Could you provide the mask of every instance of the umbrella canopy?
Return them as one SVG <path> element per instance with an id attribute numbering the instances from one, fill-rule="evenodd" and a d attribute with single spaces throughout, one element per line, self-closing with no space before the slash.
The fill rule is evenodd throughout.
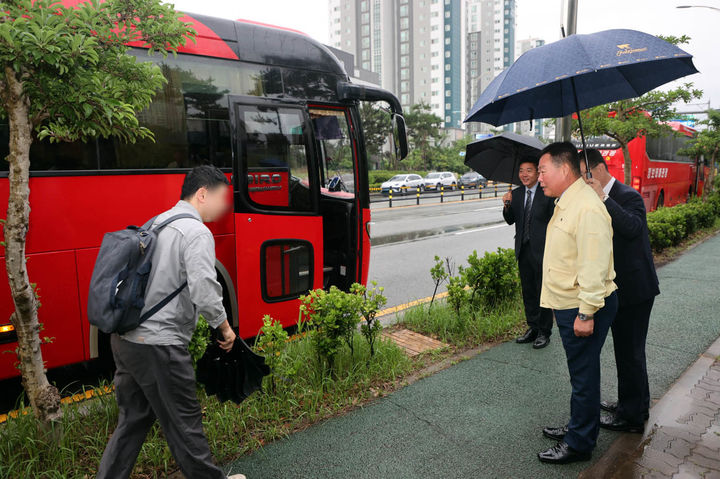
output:
<path id="1" fill-rule="evenodd" d="M 482 93 L 464 121 L 484 122 L 497 126 L 518 121 L 566 116 L 576 111 L 627 98 L 636 97 L 672 80 L 697 72 L 690 54 L 658 37 L 634 30 L 615 29 L 589 34 L 577 34 L 549 44 L 529 50 L 493 80 Z"/>
<path id="2" fill-rule="evenodd" d="M 221 402 L 231 400 L 238 404 L 255 391 L 262 389 L 262 378 L 271 372 L 265 362 L 264 358 L 254 353 L 244 341 L 239 337 L 235 340 L 232 350 L 228 352 L 223 351 L 214 340 L 208 345 L 204 354 L 197 364 L 197 382 L 204 384 L 207 395 L 217 395 Z"/>
<path id="3" fill-rule="evenodd" d="M 519 185 L 518 171 L 520 163 L 529 159 L 537 162 L 540 152 L 545 145 L 535 137 L 524 136 L 509 132 L 505 132 L 499 135 L 473 142 L 466 146 L 465 164 L 488 179 L 501 182 Z"/>

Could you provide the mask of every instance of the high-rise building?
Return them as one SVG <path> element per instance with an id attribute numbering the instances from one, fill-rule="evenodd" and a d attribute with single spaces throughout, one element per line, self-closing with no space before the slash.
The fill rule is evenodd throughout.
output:
<path id="1" fill-rule="evenodd" d="M 537 47 L 545 45 L 545 40 L 537 38 L 528 38 L 526 39 L 517 40 L 515 51 L 516 55 L 516 59 L 529 50 Z"/>
<path id="2" fill-rule="evenodd" d="M 515 0 L 469 0 L 480 4 L 481 16 L 481 54 L 482 58 L 481 89 L 485 89 L 495 77 L 515 61 L 515 17 L 516 9 Z"/>
<path id="3" fill-rule="evenodd" d="M 329 0 L 329 45 L 355 55 L 357 68 L 374 72 L 380 76 L 381 85 L 397 94 L 404 108 L 422 102 L 430 105 L 431 111 L 442 118 L 446 128 L 461 128 L 465 114 L 492 79 L 515 60 L 515 0 Z"/>
<path id="4" fill-rule="evenodd" d="M 465 50 L 466 72 L 465 90 L 466 94 L 465 108 L 467 112 L 477 100 L 481 93 L 499 73 L 511 65 L 515 58 L 515 15 L 516 9 L 515 0 L 466 0 L 466 46 Z M 469 133 L 473 134 L 490 132 L 490 125 L 471 123 L 467 125 Z"/>
<path id="5" fill-rule="evenodd" d="M 397 94 L 404 108 L 422 102 L 430 105 L 432 112 L 441 117 L 447 127 L 460 127 L 464 110 L 462 101 L 463 97 L 462 0 L 329 0 L 329 45 L 355 55 L 357 67 L 379 73 L 383 87 Z"/>
<path id="6" fill-rule="evenodd" d="M 481 92 L 481 83 L 480 79 L 481 67 L 481 31 L 469 31 L 466 35 L 465 49 L 466 53 L 465 66 L 465 113 L 467 113 L 478 98 Z M 481 132 L 479 123 L 468 123 L 466 126 L 468 133 L 473 134 Z"/>
<path id="7" fill-rule="evenodd" d="M 515 127 L 515 131 L 520 134 L 529 135 L 533 135 L 539 137 L 543 137 L 545 134 L 544 120 L 540 119 L 533 121 L 525 121 L 516 123 Z M 517 58 L 529 50 L 533 48 L 539 47 L 545 44 L 545 40 L 537 38 L 529 38 L 517 40 L 515 52 Z"/>

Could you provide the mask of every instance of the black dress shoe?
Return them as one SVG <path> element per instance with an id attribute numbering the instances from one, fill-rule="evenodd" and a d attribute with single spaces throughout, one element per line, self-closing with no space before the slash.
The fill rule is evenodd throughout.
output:
<path id="1" fill-rule="evenodd" d="M 550 341 L 550 337 L 544 334 L 540 333 L 539 333 L 532 346 L 535 349 L 540 349 L 544 348 L 548 345 Z"/>
<path id="2" fill-rule="evenodd" d="M 537 331 L 532 329 L 528 329 L 525 334 L 524 334 L 516 339 L 516 342 L 522 344 L 534 342 L 538 335 Z"/>
<path id="3" fill-rule="evenodd" d="M 644 423 L 632 423 L 625 420 L 626 419 L 619 418 L 615 415 L 603 415 L 600 419 L 600 427 L 610 430 L 623 432 L 638 433 L 643 433 L 645 428 Z"/>
<path id="4" fill-rule="evenodd" d="M 559 442 L 563 441 L 568 429 L 567 425 L 560 427 L 545 427 L 543 430 L 543 435 L 548 438 Z"/>
<path id="5" fill-rule="evenodd" d="M 605 401 L 601 401 L 600 406 L 602 410 L 615 414 L 617 411 L 617 403 L 615 402 Z M 649 420 L 649 412 L 645 411 L 643 415 L 645 421 Z"/>
<path id="6" fill-rule="evenodd" d="M 538 457 L 541 462 L 557 464 L 565 464 L 582 461 L 587 461 L 591 459 L 591 452 L 579 452 L 572 449 L 568 444 L 562 441 L 556 444 L 556 445 L 545 451 L 538 453 Z"/>

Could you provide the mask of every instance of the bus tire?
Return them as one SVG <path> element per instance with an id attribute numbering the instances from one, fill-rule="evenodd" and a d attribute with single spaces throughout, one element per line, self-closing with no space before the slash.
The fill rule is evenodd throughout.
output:
<path id="1" fill-rule="evenodd" d="M 657 203 L 656 205 L 656 209 L 664 206 L 664 191 L 661 191 L 658 197 Z"/>

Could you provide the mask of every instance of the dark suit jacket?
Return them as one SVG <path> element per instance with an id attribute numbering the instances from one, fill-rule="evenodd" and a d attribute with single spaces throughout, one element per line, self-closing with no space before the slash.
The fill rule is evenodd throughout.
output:
<path id="1" fill-rule="evenodd" d="M 614 262 L 616 274 L 615 282 L 618 287 L 618 298 L 621 305 L 631 305 L 648 300 L 659 294 L 658 280 L 655 269 L 649 238 L 645 205 L 638 191 L 616 180 L 609 193 L 609 197 L 605 202 L 606 208 L 612 219 Z"/>
<path id="2" fill-rule="evenodd" d="M 529 245 L 534 259 L 538 265 L 542 265 L 547 226 L 555 208 L 554 199 L 546 196 L 538 183 L 533 200 L 531 208 L 530 229 L 530 240 Z M 519 258 L 524 230 L 523 220 L 524 214 L 524 206 L 527 196 L 526 187 L 522 186 L 513 190 L 511 203 L 509 208 L 503 208 L 503 216 L 506 222 L 511 225 L 515 224 L 516 233 L 515 238 L 515 250 L 516 258 Z"/>

